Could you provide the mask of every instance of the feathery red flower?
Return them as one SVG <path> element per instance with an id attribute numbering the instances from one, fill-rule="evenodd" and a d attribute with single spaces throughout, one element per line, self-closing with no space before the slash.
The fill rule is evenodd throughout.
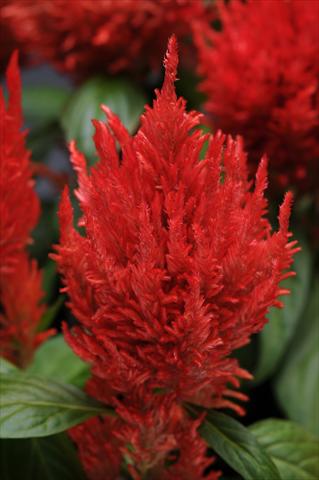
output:
<path id="1" fill-rule="evenodd" d="M 30 161 L 30 155 L 25 146 L 25 134 L 21 130 L 22 126 L 21 95 L 21 84 L 17 60 L 17 52 L 12 55 L 7 72 L 7 81 L 9 93 L 8 106 L 6 106 L 2 90 L 0 88 L 0 141 L 1 145 L 0 154 L 0 231 L 1 235 L 0 248 L 0 300 L 2 311 L 0 318 L 0 354 L 21 366 L 25 366 L 32 357 L 33 352 L 37 345 L 53 332 L 37 333 L 36 330 L 45 307 L 38 305 L 43 295 L 41 287 L 41 273 L 37 269 L 36 263 L 28 258 L 26 247 L 30 240 L 30 234 L 37 222 L 39 214 L 39 201 L 33 187 L 32 172 Z"/>
<path id="2" fill-rule="evenodd" d="M 94 72 L 105 72 L 114 73 L 125 70 L 138 71 L 148 66 L 157 66 L 164 53 L 163 45 L 165 45 L 169 36 L 174 33 L 181 39 L 191 36 L 191 25 L 194 20 L 201 21 L 207 20 L 208 12 L 212 12 L 212 6 L 205 5 L 203 0 L 100 0 L 96 2 L 89 0 L 79 0 L 72 2 L 68 0 L 55 0 L 51 2 L 35 2 L 31 0 L 11 0 L 11 5 L 5 9 L 5 15 L 19 39 L 28 45 L 28 50 L 53 63 L 61 70 L 71 73 L 80 78 Z"/>
<path id="3" fill-rule="evenodd" d="M 0 91 L 0 141 L 1 145 L 0 158 L 1 173 L 0 178 L 0 224 L 1 234 L 0 253 L 1 259 L 0 272 L 8 272 L 15 262 L 16 254 L 22 251 L 29 242 L 31 230 L 35 227 L 39 216 L 39 201 L 33 187 L 32 172 L 30 161 L 30 153 L 25 146 L 25 133 L 21 131 L 23 123 L 21 105 L 21 84 L 17 60 L 17 52 L 11 58 L 7 73 L 7 80 L 9 92 L 9 98 L 8 107 L 6 107 L 2 89 Z"/>
<path id="4" fill-rule="evenodd" d="M 201 115 L 194 111 L 187 113 L 184 99 L 176 97 L 174 85 L 178 60 L 175 40 L 171 39 L 165 61 L 166 73 L 162 90 L 157 92 L 153 107 L 146 107 L 138 133 L 132 138 L 119 120 L 107 107 L 103 107 L 109 123 L 94 121 L 96 131 L 94 139 L 100 162 L 87 173 L 85 157 L 71 144 L 72 161 L 78 174 L 78 188 L 76 192 L 83 214 L 80 223 L 83 235 L 73 228 L 73 214 L 67 191 L 63 196 L 60 207 L 61 240 L 55 256 L 70 298 L 70 307 L 80 324 L 70 329 L 64 328 L 67 341 L 77 354 L 92 365 L 92 376 L 87 387 L 92 396 L 115 407 L 123 425 L 120 429 L 123 444 L 131 446 L 137 465 L 146 455 L 148 467 L 158 448 L 150 455 L 152 444 L 161 437 L 156 428 L 162 424 L 159 420 L 147 420 L 145 429 L 141 417 L 152 418 L 160 408 L 154 406 L 161 402 L 167 407 L 173 397 L 172 411 L 180 411 L 181 402 L 190 401 L 207 407 L 232 407 L 241 414 L 242 410 L 231 398 L 245 399 L 245 395 L 233 391 L 230 386 L 239 387 L 239 378 L 251 377 L 230 355 L 234 350 L 246 344 L 251 336 L 264 326 L 269 306 L 280 305 L 277 296 L 287 293 L 278 286 L 281 280 L 292 273 L 283 273 L 291 266 L 295 242 L 289 242 L 288 221 L 290 212 L 291 194 L 287 195 L 280 211 L 278 232 L 272 234 L 270 225 L 265 217 L 267 203 L 263 195 L 267 184 L 265 159 L 259 165 L 254 190 L 247 176 L 246 159 L 240 139 L 232 140 L 219 132 L 213 137 L 194 129 L 201 119 Z M 185 413 L 181 413 L 173 438 L 175 443 L 165 449 L 188 449 L 176 440 L 189 420 Z M 196 459 L 186 453 L 176 468 L 192 471 L 190 465 L 196 460 L 199 469 L 208 459 Z M 156 435 L 141 448 L 139 437 L 144 438 L 153 423 Z M 210 143 L 204 160 L 199 160 L 201 148 L 207 139 Z M 121 158 L 117 150 L 116 141 L 122 146 Z M 180 478 L 200 478 L 184 473 Z M 169 424 L 171 413 L 162 416 Z M 85 448 L 79 433 L 76 440 Z M 166 436 L 171 430 L 165 426 Z M 201 441 L 194 437 L 194 443 Z"/>
<path id="5" fill-rule="evenodd" d="M 118 410 L 117 418 L 104 417 L 91 419 L 83 424 L 73 428 L 70 432 L 71 438 L 76 442 L 81 460 L 89 480 L 113 480 L 118 478 L 122 463 L 125 463 L 128 470 L 134 480 L 139 480 L 146 475 L 153 480 L 197 480 L 202 478 L 206 467 L 211 465 L 213 458 L 206 457 L 207 446 L 198 434 L 197 429 L 202 419 L 195 421 L 189 419 L 181 407 L 174 402 L 172 397 L 151 397 L 144 391 L 139 404 L 122 405 Z M 204 479 L 210 480 L 218 480 L 220 473 L 211 471 Z"/>
<path id="6" fill-rule="evenodd" d="M 237 0 L 233 0 L 226 5 L 219 2 L 219 10 L 222 27 L 220 32 L 214 31 L 209 27 L 202 25 L 197 29 L 196 40 L 199 52 L 199 73 L 203 76 L 202 89 L 207 95 L 206 107 L 214 126 L 228 133 L 243 135 L 250 157 L 256 164 L 263 153 L 269 154 L 272 186 L 279 187 L 280 192 L 290 186 L 300 191 L 316 189 L 315 172 L 319 167 L 319 64 L 318 60 L 319 42 L 318 30 L 319 0 L 250 0 L 244 3 Z"/>

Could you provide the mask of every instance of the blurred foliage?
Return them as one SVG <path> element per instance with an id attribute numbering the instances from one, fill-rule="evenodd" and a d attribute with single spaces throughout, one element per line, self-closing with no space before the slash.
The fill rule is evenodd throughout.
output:
<path id="1" fill-rule="evenodd" d="M 43 438 L 21 439 L 10 439 L 0 440 L 0 474 L 2 480 L 63 480 L 84 480 L 84 476 L 75 448 L 65 433 Z"/>
<path id="2" fill-rule="evenodd" d="M 119 117 L 130 133 L 134 133 L 139 124 L 140 116 L 143 112 L 146 101 L 145 97 L 141 89 L 124 78 L 108 78 L 99 77 L 91 79 L 82 85 L 71 97 L 64 111 L 61 119 L 61 123 L 67 140 L 76 140 L 77 146 L 87 157 L 93 164 L 95 160 L 95 147 L 92 138 L 94 132 L 94 128 L 92 124 L 92 119 L 97 119 L 106 121 L 104 112 L 100 108 L 102 104 L 106 105 Z"/>
<path id="3" fill-rule="evenodd" d="M 257 366 L 254 372 L 254 378 L 256 383 L 266 380 L 276 369 L 284 354 L 292 338 L 297 325 L 306 303 L 308 294 L 311 277 L 311 255 L 305 240 L 299 242 L 302 250 L 296 254 L 292 270 L 296 272 L 296 276 L 287 279 L 281 283 L 281 287 L 290 290 L 290 295 L 281 298 L 284 304 L 284 308 L 280 309 L 272 307 L 268 315 L 268 323 L 259 335 L 259 352 Z"/>
<path id="4" fill-rule="evenodd" d="M 285 360 L 283 367 L 276 379 L 275 386 L 275 392 L 280 405 L 283 411 L 289 418 L 301 424 L 319 437 L 319 277 L 317 277 L 314 282 L 308 302 L 307 308 L 302 318 L 290 349 Z"/>

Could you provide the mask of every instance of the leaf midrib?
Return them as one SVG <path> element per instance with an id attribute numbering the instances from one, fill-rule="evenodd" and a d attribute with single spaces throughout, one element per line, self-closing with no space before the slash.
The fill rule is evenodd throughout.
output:
<path id="1" fill-rule="evenodd" d="M 206 426 L 205 428 L 209 428 L 213 430 L 217 430 L 220 436 L 224 438 L 229 443 L 233 446 L 234 446 L 237 451 L 241 449 L 247 453 L 248 453 L 250 457 L 254 457 L 251 451 L 241 443 L 236 443 L 226 435 L 223 431 L 216 427 L 215 423 L 210 423 L 209 427 Z M 245 472 L 247 472 L 250 474 L 249 472 L 243 463 L 240 458 L 240 461 L 243 466 L 245 470 Z M 258 461 L 255 461 L 255 464 L 258 465 Z M 268 464 L 270 470 L 271 465 Z M 254 447 L 253 443 L 251 447 Z M 216 451 L 218 450 L 214 447 Z M 275 464 L 274 467 L 276 468 Z M 279 478 L 278 475 L 277 478 Z M 275 478 L 277 477 L 272 477 Z"/>
<path id="2" fill-rule="evenodd" d="M 20 406 L 23 405 L 27 407 L 37 406 L 48 407 L 62 408 L 63 409 L 84 411 L 97 412 L 98 414 L 111 412 L 110 410 L 101 408 L 91 407 L 92 406 L 73 405 L 62 403 L 50 402 L 38 401 L 34 400 L 27 402 L 22 400 L 17 401 L 4 403 L 1 402 L 0 407 Z"/>

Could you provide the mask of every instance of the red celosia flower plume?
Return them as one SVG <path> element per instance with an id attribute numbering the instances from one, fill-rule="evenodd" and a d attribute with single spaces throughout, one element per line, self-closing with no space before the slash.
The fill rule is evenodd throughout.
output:
<path id="1" fill-rule="evenodd" d="M 29 52 L 53 62 L 59 69 L 81 77 L 97 72 L 104 72 L 114 73 L 125 70 L 138 71 L 146 66 L 157 66 L 163 53 L 163 46 L 173 32 L 181 39 L 191 36 L 191 24 L 195 21 L 205 21 L 212 14 L 213 6 L 207 5 L 201 0 L 93 0 L 79 0 L 75 1 L 61 0 L 35 2 L 31 0 L 10 0 L 10 6 L 3 10 L 8 23 L 12 25 L 18 39 L 28 45 Z"/>
<path id="2" fill-rule="evenodd" d="M 0 90 L 0 167 L 1 171 L 0 180 L 0 230 L 1 234 L 0 249 L 0 300 L 2 311 L 0 318 L 0 354 L 21 366 L 25 366 L 31 358 L 35 347 L 52 332 L 38 334 L 36 330 L 44 309 L 39 303 L 43 295 L 41 287 L 41 273 L 37 269 L 36 263 L 28 258 L 26 247 L 30 240 L 31 230 L 35 227 L 39 214 L 39 201 L 34 190 L 29 154 L 25 147 L 25 134 L 21 131 L 22 123 L 21 100 L 21 85 L 16 52 L 12 57 L 7 72 L 7 80 L 9 92 L 8 106 L 6 107 L 2 90 Z"/>
<path id="3" fill-rule="evenodd" d="M 32 172 L 30 161 L 30 153 L 25 147 L 25 134 L 21 130 L 23 121 L 21 107 L 21 84 L 17 61 L 17 52 L 12 57 L 7 72 L 7 79 L 9 91 L 9 102 L 6 108 L 2 90 L 0 90 L 0 140 L 1 144 L 0 159 L 1 174 L 0 179 L 0 190 L 1 194 L 0 209 L 0 222 L 1 234 L 0 253 L 1 259 L 0 272 L 7 272 L 15 261 L 16 254 L 23 250 L 29 241 L 30 233 L 35 226 L 39 216 L 39 201 L 33 187 Z"/>
<path id="4" fill-rule="evenodd" d="M 316 189 L 315 172 L 319 167 L 319 90 L 318 86 L 319 66 L 318 58 L 319 44 L 318 28 L 319 8 L 319 0 L 250 0 L 246 2 L 233 0 L 226 5 L 219 2 L 219 9 L 222 28 L 221 32 L 213 31 L 209 26 L 201 25 L 197 30 L 196 41 L 199 52 L 199 73 L 203 76 L 202 89 L 207 95 L 206 110 L 210 113 L 213 125 L 229 133 L 243 135 L 251 158 L 256 163 L 264 152 L 269 154 L 271 161 L 270 168 L 272 184 L 281 191 L 290 185 L 300 191 Z"/>
<path id="5" fill-rule="evenodd" d="M 199 461 L 189 454 L 181 431 L 193 430 L 186 422 L 191 422 L 181 408 L 181 402 L 188 401 L 211 407 L 231 407 L 243 412 L 231 399 L 246 397 L 230 388 L 239 386 L 239 379 L 250 377 L 229 354 L 244 344 L 265 325 L 268 307 L 281 304 L 276 298 L 286 292 L 278 287 L 281 280 L 293 273 L 283 273 L 291 266 L 295 242 L 289 242 L 288 222 L 291 198 L 288 193 L 280 210 L 278 232 L 272 234 L 270 225 L 265 217 L 267 203 L 263 195 L 267 184 L 265 159 L 260 163 L 253 191 L 247 176 L 246 159 L 240 140 L 227 139 L 219 132 L 213 137 L 194 129 L 201 119 L 201 114 L 186 111 L 184 99 L 176 97 L 174 85 L 178 59 L 175 40 L 171 39 L 165 63 L 166 71 L 164 84 L 152 107 L 146 107 L 138 133 L 131 138 L 117 117 L 105 107 L 108 124 L 95 120 L 96 133 L 94 139 L 100 161 L 88 174 L 84 157 L 71 144 L 72 160 L 78 175 L 77 195 L 83 214 L 80 224 L 86 233 L 82 235 L 74 229 L 72 208 L 66 191 L 60 206 L 61 241 L 56 256 L 70 299 L 70 307 L 80 323 L 69 331 L 65 326 L 65 336 L 76 353 L 92 365 L 92 376 L 87 387 L 90 394 L 104 402 L 114 405 L 122 423 L 117 436 L 123 449 L 131 445 L 132 465 L 161 465 L 170 451 L 180 447 L 181 456 L 175 466 L 176 472 L 196 471 L 194 461 L 201 473 L 208 463 L 204 456 Z M 152 452 L 152 444 L 161 437 L 157 430 L 165 422 L 156 417 L 158 411 L 164 411 L 163 417 L 169 426 L 162 427 L 166 436 L 173 432 L 172 440 L 164 439 L 161 459 L 156 457 L 159 447 Z M 210 142 L 204 161 L 198 160 L 205 140 Z M 157 434 L 145 444 L 145 433 L 153 428 Z M 204 452 L 200 438 L 193 438 L 195 448 Z M 85 449 L 80 432 L 75 438 Z M 200 478 L 199 473 L 189 477 L 184 473 L 180 478 Z M 117 150 L 116 141 L 121 145 L 121 157 Z"/>

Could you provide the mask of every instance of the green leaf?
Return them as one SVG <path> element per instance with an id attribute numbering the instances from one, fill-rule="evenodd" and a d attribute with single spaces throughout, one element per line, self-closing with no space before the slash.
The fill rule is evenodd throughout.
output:
<path id="1" fill-rule="evenodd" d="M 81 480 L 85 478 L 74 447 L 71 442 L 65 434 L 59 434 L 52 436 L 43 438 L 23 439 L 8 439 L 0 441 L 0 475 L 2 480 L 73 480 Z"/>
<path id="2" fill-rule="evenodd" d="M 43 271 L 43 288 L 45 292 L 45 302 L 49 303 L 52 299 L 53 294 L 54 295 L 58 277 L 57 274 L 57 269 L 56 264 L 53 260 L 49 259 L 44 266 Z"/>
<path id="3" fill-rule="evenodd" d="M 59 296 L 55 302 L 54 304 L 47 308 L 41 319 L 40 323 L 38 327 L 38 331 L 43 331 L 50 327 L 61 307 L 64 301 L 64 297 L 63 296 Z"/>
<path id="4" fill-rule="evenodd" d="M 289 418 L 301 424 L 308 430 L 319 436 L 319 339 L 319 279 L 317 279 L 311 294 L 311 298 L 299 329 L 297 332 L 283 368 L 276 379 L 275 388 L 276 397 L 281 407 Z"/>
<path id="5" fill-rule="evenodd" d="M 272 419 L 268 419 L 256 423 L 249 427 L 251 432 L 254 434 L 260 444 L 265 450 L 275 464 L 281 476 L 282 480 L 319 480 L 319 442 L 316 438 L 294 423 L 286 420 Z"/>
<path id="6" fill-rule="evenodd" d="M 95 155 L 95 147 L 92 138 L 94 130 L 91 120 L 96 119 L 105 120 L 105 116 L 100 107 L 101 103 L 107 105 L 114 113 L 118 115 L 130 133 L 133 133 L 138 127 L 140 116 L 143 111 L 146 100 L 141 90 L 130 82 L 122 78 L 109 78 L 97 77 L 89 80 L 77 90 L 70 100 L 66 108 L 62 117 L 62 125 L 68 141 L 75 139 L 80 150 L 87 155 L 89 159 L 94 159 Z"/>
<path id="7" fill-rule="evenodd" d="M 82 387 L 89 376 L 89 366 L 78 357 L 73 352 L 64 340 L 63 335 L 57 335 L 44 343 L 37 349 L 32 363 L 26 372 L 30 375 L 34 375 L 48 378 L 55 381 L 59 381 L 72 384 L 77 386 Z"/>
<path id="8" fill-rule="evenodd" d="M 267 454 L 260 446 L 251 432 L 236 420 L 222 413 L 214 411 L 210 411 L 199 429 L 200 434 L 211 448 L 230 466 L 246 480 L 255 480 L 259 479 L 276 480 L 280 480 L 280 476 L 276 467 Z"/>
<path id="9" fill-rule="evenodd" d="M 64 431 L 71 427 L 80 423 L 93 416 L 111 414 L 111 410 L 85 395 L 82 391 L 70 385 L 66 385 L 40 378 L 28 376 L 24 374 L 8 375 L 1 374 L 0 379 L 0 438 L 29 438 L 47 436 Z"/>
<path id="10" fill-rule="evenodd" d="M 46 123 L 50 123 L 58 119 L 66 102 L 70 95 L 70 90 L 64 87 L 36 85 L 31 86 L 24 86 L 23 91 L 23 97 L 22 106 L 24 115 L 26 122 L 31 124 L 33 128 L 40 125 L 41 126 Z"/>
<path id="11" fill-rule="evenodd" d="M 272 308 L 267 316 L 269 321 L 263 330 L 259 335 L 259 352 L 257 366 L 254 375 L 254 383 L 259 383 L 267 379 L 277 368 L 293 336 L 304 308 L 309 290 L 309 286 L 311 275 L 311 254 L 306 244 L 303 240 L 301 243 L 302 249 L 296 256 L 292 270 L 296 271 L 297 275 L 287 279 L 281 284 L 282 288 L 290 289 L 291 293 L 283 299 L 285 305 L 283 309 Z"/>
<path id="12" fill-rule="evenodd" d="M 41 207 L 41 214 L 40 219 L 32 233 L 33 243 L 30 245 L 29 250 L 31 256 L 37 258 L 38 261 L 43 264 L 47 261 L 48 253 L 52 251 L 52 245 L 58 242 L 59 234 L 59 229 L 57 213 L 58 206 L 58 202 L 50 203 L 52 202 L 42 202 Z"/>
<path id="13" fill-rule="evenodd" d="M 4 374 L 2 375 L 18 372 L 18 368 L 6 359 L 2 357 L 0 357 L 0 374 Z"/>

